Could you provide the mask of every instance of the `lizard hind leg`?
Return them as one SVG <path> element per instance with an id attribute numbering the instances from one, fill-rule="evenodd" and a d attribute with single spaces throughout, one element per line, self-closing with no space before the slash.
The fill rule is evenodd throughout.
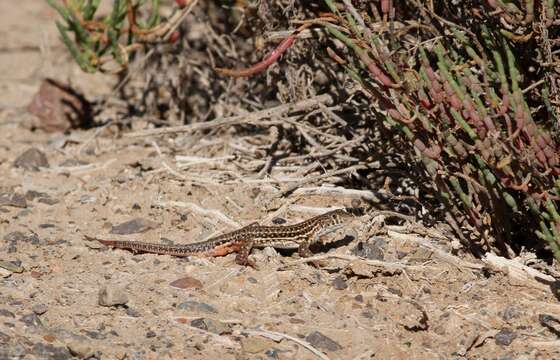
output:
<path id="1" fill-rule="evenodd" d="M 310 238 L 305 240 L 299 245 L 298 252 L 299 256 L 303 258 L 311 257 L 313 254 L 310 249 L 310 245 L 319 241 L 321 237 L 321 235 L 317 234 Z M 317 260 L 312 260 L 314 261 L 309 261 L 309 264 L 316 268 L 320 268 L 324 266 L 324 265 L 321 261 Z"/>

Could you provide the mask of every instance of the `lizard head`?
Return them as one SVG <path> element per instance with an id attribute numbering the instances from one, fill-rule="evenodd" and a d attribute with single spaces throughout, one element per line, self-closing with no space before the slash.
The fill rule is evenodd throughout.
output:
<path id="1" fill-rule="evenodd" d="M 355 216 L 354 214 L 350 212 L 346 209 L 336 209 L 326 214 L 326 225 L 337 225 L 348 221 L 354 218 Z"/>

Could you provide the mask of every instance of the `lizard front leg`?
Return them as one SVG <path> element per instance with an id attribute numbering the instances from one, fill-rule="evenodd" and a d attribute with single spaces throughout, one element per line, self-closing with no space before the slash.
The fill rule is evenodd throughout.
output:
<path id="1" fill-rule="evenodd" d="M 254 244 L 255 243 L 251 240 L 248 241 L 245 241 L 241 246 L 236 257 L 235 262 L 240 265 L 254 267 L 252 268 L 257 269 L 257 267 L 254 261 L 248 258 L 251 251 Z"/>

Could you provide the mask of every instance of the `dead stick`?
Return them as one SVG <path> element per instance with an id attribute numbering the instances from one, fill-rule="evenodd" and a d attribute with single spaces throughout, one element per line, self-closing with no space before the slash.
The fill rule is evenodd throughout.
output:
<path id="1" fill-rule="evenodd" d="M 264 118 L 268 118 L 274 115 L 284 114 L 301 111 L 317 106 L 318 103 L 331 104 L 333 100 L 329 94 L 324 94 L 294 103 L 288 104 L 284 104 L 271 108 L 253 112 L 248 114 L 219 118 L 211 121 L 179 126 L 155 129 L 144 130 L 126 134 L 125 137 L 135 137 L 156 136 L 174 133 L 180 133 L 191 132 L 225 126 L 241 124 L 252 123 Z"/>

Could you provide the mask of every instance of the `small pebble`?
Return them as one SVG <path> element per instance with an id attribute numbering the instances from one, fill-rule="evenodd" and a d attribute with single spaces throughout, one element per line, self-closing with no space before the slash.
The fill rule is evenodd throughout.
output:
<path id="1" fill-rule="evenodd" d="M 315 331 L 306 336 L 305 340 L 309 342 L 313 346 L 317 348 L 329 351 L 337 351 L 343 348 L 336 342 L 318 331 Z"/>
<path id="2" fill-rule="evenodd" d="M 174 281 L 169 284 L 172 287 L 183 289 L 199 289 L 203 287 L 203 285 L 201 281 L 192 277 L 187 276 L 182 278 L 181 278 Z"/>
<path id="3" fill-rule="evenodd" d="M 21 265 L 21 261 L 8 261 L 0 260 L 0 268 L 2 268 L 14 273 L 21 273 L 25 270 L 24 269 Z"/>
<path id="4" fill-rule="evenodd" d="M 146 338 L 151 338 L 156 337 L 156 333 L 152 330 L 149 330 L 146 334 Z"/>
<path id="5" fill-rule="evenodd" d="M 38 199 L 38 203 L 42 203 L 48 205 L 54 205 L 60 202 L 59 201 L 59 200 L 48 197 L 42 197 Z"/>
<path id="6" fill-rule="evenodd" d="M 194 301 L 186 301 L 181 303 L 176 306 L 177 309 L 192 311 L 198 311 L 210 313 L 218 313 L 218 311 L 212 306 L 208 304 L 200 302 Z"/>
<path id="7" fill-rule="evenodd" d="M 201 318 L 192 320 L 190 325 L 194 327 L 220 335 L 226 333 L 231 333 L 231 325 L 219 321 L 206 318 Z"/>
<path id="8" fill-rule="evenodd" d="M 497 345 L 509 346 L 517 336 L 517 334 L 510 329 L 508 328 L 502 328 L 495 336 L 495 341 Z"/>
<path id="9" fill-rule="evenodd" d="M 128 316 L 135 317 L 140 317 L 142 316 L 140 312 L 137 310 L 133 308 L 128 308 L 126 309 L 126 313 Z"/>
<path id="10" fill-rule="evenodd" d="M 14 167 L 21 168 L 32 171 L 39 171 L 40 168 L 48 168 L 49 164 L 46 156 L 43 152 L 38 149 L 33 147 L 29 149 L 16 158 L 13 164 Z"/>
<path id="11" fill-rule="evenodd" d="M 503 320 L 508 321 L 521 316 L 521 312 L 517 309 L 513 307 L 507 307 L 504 311 L 499 314 L 502 318 Z"/>
<path id="12" fill-rule="evenodd" d="M 43 325 L 41 321 L 38 316 L 34 313 L 33 313 L 22 316 L 19 320 L 24 323 L 26 326 L 31 327 L 42 327 Z"/>
<path id="13" fill-rule="evenodd" d="M 384 249 L 386 245 L 386 241 L 382 237 L 374 236 L 367 242 L 360 242 L 350 251 L 354 255 L 372 260 L 384 260 Z"/>
<path id="14" fill-rule="evenodd" d="M 6 317 L 15 318 L 15 314 L 10 311 L 6 309 L 0 309 L 0 316 Z"/>
<path id="15" fill-rule="evenodd" d="M 343 290 L 348 288 L 348 285 L 345 277 L 341 275 L 338 275 L 333 281 L 333 285 L 336 290 Z"/>
<path id="16" fill-rule="evenodd" d="M 58 347 L 51 344 L 37 343 L 31 348 L 31 353 L 35 355 L 41 359 L 52 359 L 61 360 L 72 359 L 72 355 L 66 347 Z"/>
<path id="17" fill-rule="evenodd" d="M 67 347 L 71 354 L 81 359 L 88 359 L 94 355 L 94 350 L 90 342 L 90 340 L 83 336 L 75 336 L 72 340 L 67 343 Z"/>
<path id="18" fill-rule="evenodd" d="M 5 193 L 0 193 L 0 206 L 8 206 L 20 208 L 26 208 L 27 206 L 27 202 L 24 196 L 20 194 L 13 192 L 3 192 Z"/>
<path id="19" fill-rule="evenodd" d="M 27 241 L 27 237 L 21 232 L 19 231 L 15 231 L 7 234 L 3 237 L 4 240 L 8 242 L 23 242 Z"/>
<path id="20" fill-rule="evenodd" d="M 99 290 L 98 301 L 99 305 L 104 306 L 110 306 L 123 305 L 128 302 L 128 297 L 123 288 L 111 285 L 107 285 Z"/>
<path id="21" fill-rule="evenodd" d="M 41 303 L 42 304 L 37 304 L 32 307 L 32 311 L 36 314 L 39 315 L 41 315 L 47 312 L 48 309 L 46 305 Z"/>

